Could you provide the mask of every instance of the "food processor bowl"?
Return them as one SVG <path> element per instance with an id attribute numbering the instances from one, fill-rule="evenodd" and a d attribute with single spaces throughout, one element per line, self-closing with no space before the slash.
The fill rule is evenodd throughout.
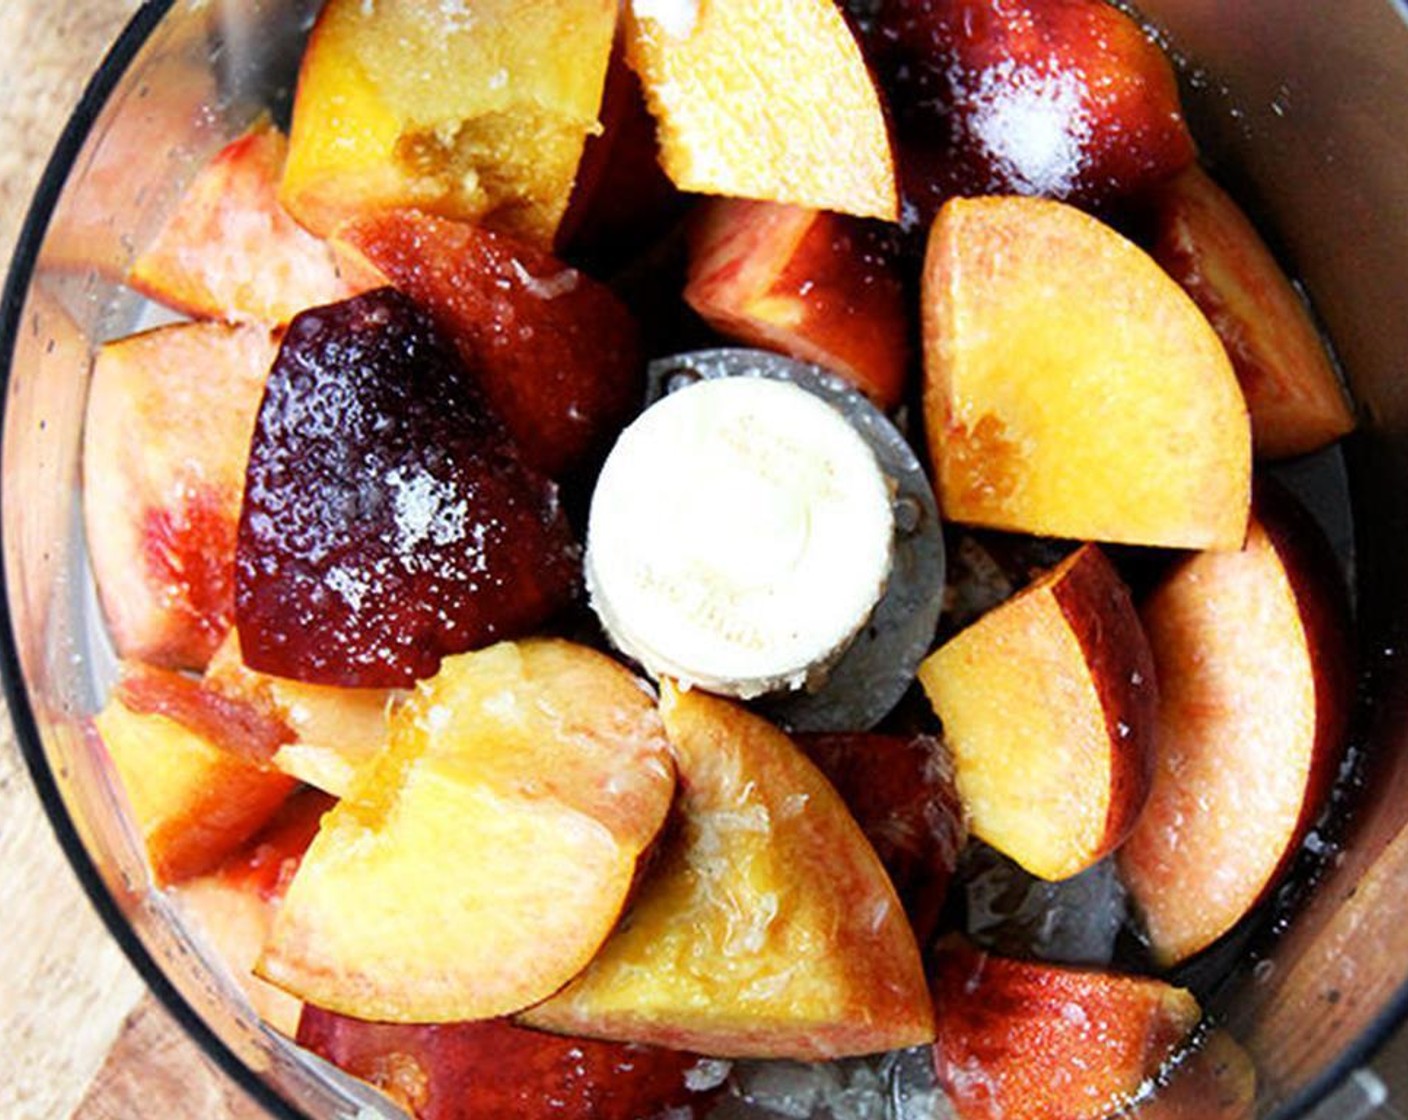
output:
<path id="1" fill-rule="evenodd" d="M 1285 469 L 1312 481 L 1310 498 L 1352 569 L 1363 671 L 1354 742 L 1333 824 L 1315 834 L 1332 856 L 1309 852 L 1279 902 L 1282 914 L 1225 948 L 1202 992 L 1210 1010 L 1252 1052 L 1261 1074 L 1257 1116 L 1303 1116 L 1371 1057 L 1408 1014 L 1408 655 L 1408 236 L 1408 8 L 1398 0 L 1145 0 L 1138 7 L 1186 64 L 1185 100 L 1207 160 L 1258 221 L 1319 314 L 1359 406 L 1360 428 L 1341 448 Z M 79 448 L 93 347 L 133 329 L 147 309 L 121 282 L 135 248 L 146 242 L 201 162 L 263 112 L 286 112 L 303 40 L 318 5 L 311 0 L 167 0 L 144 5 L 94 78 L 54 154 L 24 227 L 0 310 L 0 367 L 7 370 L 3 444 L 4 612 L 0 659 L 18 737 L 55 829 L 94 903 L 146 980 L 203 1048 L 275 1115 L 362 1118 L 398 1115 L 382 1099 L 261 1024 L 222 967 L 151 885 L 115 779 L 88 729 L 113 669 L 86 563 L 79 507 Z"/>

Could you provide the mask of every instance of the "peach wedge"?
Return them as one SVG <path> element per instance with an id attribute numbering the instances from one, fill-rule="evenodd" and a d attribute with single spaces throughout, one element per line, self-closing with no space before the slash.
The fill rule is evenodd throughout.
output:
<path id="1" fill-rule="evenodd" d="M 676 786 L 669 748 L 652 698 L 629 672 L 602 654 L 561 640 L 501 644 L 450 659 L 393 714 L 390 747 L 359 772 L 348 794 L 327 817 L 290 886 L 256 971 L 309 1003 L 358 1018 L 392 1022 L 446 1022 L 483 1019 L 517 1011 L 550 995 L 586 966 L 616 924 L 638 871 L 638 863 L 662 826 Z"/>
<path id="2" fill-rule="evenodd" d="M 280 190 L 281 202 L 307 228 L 326 237 L 345 219 L 388 207 L 411 206 L 508 232 L 548 249 L 565 210 L 588 135 L 595 132 L 617 15 L 617 0 L 550 0 L 529 4 L 508 0 L 429 4 L 414 0 L 331 0 L 321 10 L 305 52 L 295 96 L 289 154 Z"/>
<path id="3" fill-rule="evenodd" d="M 1202 309 L 1226 346 L 1249 406 L 1255 452 L 1272 459 L 1311 452 L 1347 434 L 1354 426 L 1354 416 L 1331 360 L 1303 301 L 1245 214 L 1205 171 L 1194 165 L 1161 187 L 1154 195 L 1157 232 L 1152 254 Z"/>
<path id="4" fill-rule="evenodd" d="M 897 406 L 903 396 L 912 340 L 897 242 L 884 225 L 808 208 L 738 199 L 712 199 L 702 207 L 692 241 L 685 301 L 722 335 L 825 366 L 860 389 L 884 410 Z"/>
<path id="5" fill-rule="evenodd" d="M 960 1120 L 1099 1120 L 1116 1114 L 1142 1092 L 1187 1042 L 1202 1016 L 1194 995 L 1158 979 L 995 957 L 952 937 L 938 946 L 931 969 L 938 1028 L 935 1050 L 938 1076 Z"/>
<path id="6" fill-rule="evenodd" d="M 202 669 L 229 629 L 233 615 L 234 550 L 251 437 L 267 374 L 277 349 L 266 328 L 212 323 L 174 325 L 107 343 L 96 356 L 87 411 L 83 452 L 83 504 L 90 559 L 110 633 L 119 655 L 175 668 Z"/>
<path id="7" fill-rule="evenodd" d="M 1120 871 L 1144 922 L 1154 956 L 1163 965 L 1175 964 L 1214 942 L 1269 892 L 1317 812 L 1338 765 L 1353 690 L 1346 609 L 1333 560 L 1313 523 L 1283 493 L 1259 489 L 1248 545 L 1241 552 L 1200 554 L 1179 564 L 1141 609 L 1161 685 L 1155 775 L 1148 801 L 1119 857 Z"/>
<path id="8" fill-rule="evenodd" d="M 353 294 L 354 285 L 341 276 L 329 246 L 300 227 L 280 206 L 276 197 L 287 149 L 287 139 L 264 118 L 222 150 L 196 175 L 156 238 L 134 261 L 128 282 L 149 297 L 195 317 L 282 324 L 307 307 L 331 302 Z"/>
<path id="9" fill-rule="evenodd" d="M 841 11 L 831 0 L 710 0 L 706 3 L 653 3 L 626 6 L 627 61 L 640 76 L 649 108 L 658 122 L 662 166 L 681 190 L 791 204 L 894 221 L 898 215 L 897 186 L 888 126 L 875 83 Z"/>
<path id="10" fill-rule="evenodd" d="M 697 691 L 681 692 L 667 682 L 660 706 L 681 774 L 680 824 L 642 885 L 626 921 L 583 974 L 555 996 L 519 1017 L 526 1025 L 569 1034 L 637 1042 L 725 1057 L 773 1057 L 809 1060 L 884 1051 L 932 1040 L 932 1015 L 915 938 L 883 867 L 833 788 L 780 730 L 738 705 Z"/>
<path id="11" fill-rule="evenodd" d="M 320 817 L 331 807 L 331 799 L 316 790 L 302 790 L 292 795 L 262 829 L 211 872 L 180 884 L 171 891 L 181 908 L 228 967 L 261 1019 L 290 1038 L 298 1031 L 302 1002 L 254 975 L 251 969 L 262 949 L 286 887 L 317 830 Z"/>
<path id="12" fill-rule="evenodd" d="M 1083 871 L 1119 845 L 1131 828 L 1148 791 L 1157 693 L 1149 648 L 1127 589 L 1099 548 L 1088 544 L 1016 597 L 996 607 L 933 653 L 919 668 L 919 679 L 943 723 L 945 739 L 954 759 L 959 794 L 970 817 L 971 832 L 1043 879 L 1059 880 Z"/>
<path id="13" fill-rule="evenodd" d="M 344 259 L 358 258 L 417 303 L 455 347 L 492 412 L 501 419 L 526 463 L 551 477 L 562 478 L 602 453 L 638 408 L 644 391 L 644 366 L 639 329 L 629 310 L 606 285 L 546 253 L 489 230 L 411 210 L 392 210 L 346 223 L 333 241 Z"/>
<path id="14" fill-rule="evenodd" d="M 1212 328 L 1191 300 L 1146 253 L 1092 217 L 1060 202 L 1024 197 L 952 199 L 941 211 L 931 231 L 923 277 L 924 409 L 930 453 L 945 515 L 955 521 L 1046 536 L 1182 548 L 1239 548 L 1245 535 L 1250 495 L 1251 445 L 1247 410 L 1227 355 Z"/>
<path id="15" fill-rule="evenodd" d="M 127 663 L 112 697 L 94 719 L 94 727 L 122 785 L 156 885 L 164 886 L 212 871 L 271 818 L 298 784 L 271 765 L 272 754 L 290 737 L 287 729 L 254 707 L 222 697 L 189 677 L 137 663 Z"/>
<path id="16" fill-rule="evenodd" d="M 642 1118 L 689 1120 L 706 1116 L 722 1085 L 695 1091 L 701 1060 L 699 1056 L 626 1044 L 559 1036 L 518 1027 L 506 1018 L 466 1023 L 425 1025 L 366 1022 L 312 1007 L 306 1008 L 298 1028 L 298 1043 L 377 1088 L 418 1120 L 631 1120 Z"/>

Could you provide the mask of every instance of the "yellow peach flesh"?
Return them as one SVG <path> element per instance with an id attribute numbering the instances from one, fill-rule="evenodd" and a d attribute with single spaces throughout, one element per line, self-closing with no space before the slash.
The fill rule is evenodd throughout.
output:
<path id="1" fill-rule="evenodd" d="M 295 781 L 269 766 L 262 766 L 215 745 L 190 728 L 164 714 L 134 711 L 115 697 L 94 718 L 95 727 L 116 770 L 144 845 L 155 883 L 162 886 L 208 872 L 269 819 L 296 787 Z"/>
<path id="2" fill-rule="evenodd" d="M 295 101 L 289 155 L 279 196 L 290 212 L 315 233 L 330 235 L 343 220 L 378 209 L 408 205 L 460 220 L 478 221 L 546 247 L 550 244 L 567 204 L 587 136 L 594 133 L 617 16 L 615 0 L 556 0 L 526 5 L 507 0 L 481 0 L 454 7 L 386 0 L 370 6 L 358 0 L 333 0 L 322 11 L 305 54 Z"/>
<path id="3" fill-rule="evenodd" d="M 680 827 L 645 881 L 624 923 L 584 973 L 560 994 L 520 1016 L 528 1025 L 571 1033 L 649 1043 L 718 1055 L 816 1059 L 912 1046 L 932 1039 L 932 1013 L 913 936 L 884 870 L 837 795 L 785 736 L 765 721 L 726 701 L 667 685 L 661 707 L 681 772 Z"/>
<path id="4" fill-rule="evenodd" d="M 519 1010 L 550 995 L 586 966 L 616 923 L 634 881 L 638 861 L 662 825 L 673 795 L 674 770 L 652 698 L 626 670 L 597 652 L 561 641 L 535 640 L 446 659 L 440 671 L 394 712 L 389 748 L 358 772 L 346 797 L 326 816 L 290 887 L 258 967 L 259 974 L 313 1004 L 359 1018 L 409 1022 L 447 1022 L 488 1018 Z"/>
<path id="5" fill-rule="evenodd" d="M 1088 545 L 1022 593 L 995 608 L 937 650 L 919 668 L 919 679 L 943 723 L 945 740 L 954 758 L 957 786 L 974 834 L 1040 877 L 1054 881 L 1079 873 L 1113 849 L 1126 836 L 1146 795 L 1154 716 L 1154 676 L 1148 647 L 1128 595 L 1110 564 Z"/>
<path id="6" fill-rule="evenodd" d="M 675 5 L 629 4 L 626 21 L 628 61 L 640 76 L 650 110 L 658 122 L 662 165 L 672 180 L 683 190 L 780 202 L 892 220 L 898 217 L 897 190 L 887 122 L 872 77 L 841 12 L 828 0 L 693 0 Z"/>
<path id="7" fill-rule="evenodd" d="M 924 275 L 925 418 L 944 514 L 957 521 L 1048 536 L 1185 548 L 1238 548 L 1244 538 L 1250 501 L 1250 431 L 1245 403 L 1222 344 L 1191 300 L 1145 253 L 1098 221 L 1069 206 L 1037 198 L 998 197 L 950 200 L 932 229 Z"/>

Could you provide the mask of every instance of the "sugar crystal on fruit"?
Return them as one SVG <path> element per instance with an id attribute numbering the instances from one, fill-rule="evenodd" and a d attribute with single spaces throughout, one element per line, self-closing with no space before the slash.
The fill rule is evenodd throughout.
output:
<path id="1" fill-rule="evenodd" d="M 465 0 L 441 0 L 439 7 L 440 13 L 444 20 L 443 31 L 450 33 L 459 33 L 466 32 L 472 29 L 476 21 L 474 16 Z"/>
<path id="2" fill-rule="evenodd" d="M 549 276 L 537 276 L 529 272 L 519 259 L 513 258 L 509 263 L 522 287 L 531 294 L 543 300 L 551 300 L 575 290 L 580 283 L 581 275 L 576 269 L 564 268 Z"/>
<path id="3" fill-rule="evenodd" d="M 370 587 L 370 581 L 350 566 L 335 566 L 328 571 L 325 580 L 328 586 L 341 597 L 353 611 L 360 611 Z"/>
<path id="4" fill-rule="evenodd" d="M 245 659 L 253 668 L 315 683 L 369 687 L 401 687 L 433 672 L 444 654 L 465 651 L 536 625 L 575 593 L 578 556 L 551 482 L 525 466 L 498 422 L 481 403 L 461 359 L 410 301 L 392 289 L 383 289 L 295 318 L 273 365 L 252 444 L 236 558 L 236 610 Z"/>
<path id="5" fill-rule="evenodd" d="M 464 539 L 469 506 L 452 482 L 438 479 L 428 471 L 412 467 L 394 469 L 386 478 L 392 491 L 397 535 L 396 547 L 402 554 L 408 554 L 425 542 L 437 545 L 447 545 Z"/>
<path id="6" fill-rule="evenodd" d="M 1031 66 L 1005 60 L 981 72 L 970 94 L 973 105 L 968 124 L 975 138 L 1019 192 L 1058 197 L 1068 194 L 1076 187 L 1083 167 L 1084 149 L 1089 140 L 1090 124 L 1085 111 L 1085 84 L 1076 72 L 1065 71 L 1043 72 Z"/>

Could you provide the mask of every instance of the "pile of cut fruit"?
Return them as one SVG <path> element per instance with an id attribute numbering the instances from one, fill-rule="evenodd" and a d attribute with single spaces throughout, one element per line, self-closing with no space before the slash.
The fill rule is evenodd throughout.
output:
<path id="1" fill-rule="evenodd" d="M 1198 163 L 1169 60 L 1141 24 L 1102 0 L 765 0 L 327 0 L 306 46 L 287 132 L 266 116 L 199 168 L 127 282 L 182 319 L 102 346 L 93 371 L 84 447 L 84 509 L 92 567 L 121 672 L 94 724 L 126 794 L 153 872 L 218 947 L 266 1021 L 424 1117 L 683 1117 L 744 1107 L 761 1067 L 912 1051 L 956 1116 L 1095 1120 L 1142 1101 L 1158 1117 L 1249 1116 L 1256 1087 L 1251 1056 L 1167 976 L 1251 916 L 1286 870 L 1337 771 L 1351 686 L 1347 611 L 1338 566 L 1313 521 L 1257 467 L 1328 446 L 1354 425 L 1335 371 L 1299 297 L 1243 213 Z M 934 507 L 903 502 L 855 416 L 789 378 L 714 377 L 647 394 L 646 364 L 713 347 L 796 361 L 906 440 L 938 498 L 949 571 L 911 570 L 900 543 Z M 877 602 L 915 584 L 941 617 L 884 717 L 801 732 L 770 701 L 864 686 L 832 670 L 851 647 L 875 640 Z M 997 867 L 1004 882 L 1060 885 L 1101 873 L 1129 900 L 1122 956 L 1068 952 L 974 906 L 973 883 Z"/>

